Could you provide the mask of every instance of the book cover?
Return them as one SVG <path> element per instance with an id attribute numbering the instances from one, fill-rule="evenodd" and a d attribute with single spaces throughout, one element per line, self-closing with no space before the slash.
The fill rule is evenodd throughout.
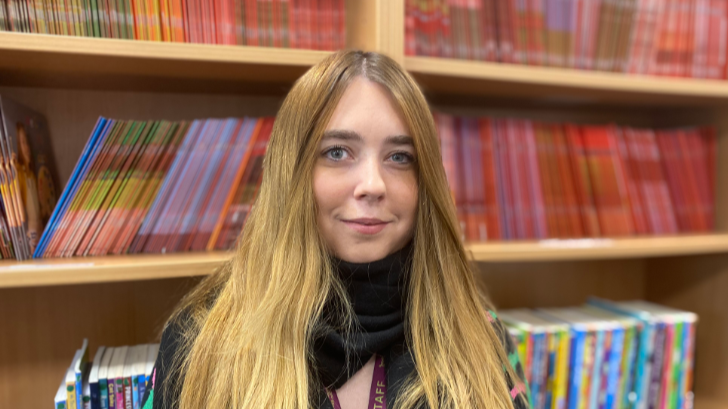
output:
<path id="1" fill-rule="evenodd" d="M 43 115 L 11 100 L 6 98 L 0 98 L 0 108 L 4 130 L 4 136 L 8 145 L 10 165 L 17 174 L 21 202 L 25 216 L 24 227 L 30 254 L 35 251 L 45 226 L 48 222 L 56 205 L 60 184 L 47 121 Z"/>
<path id="2" fill-rule="evenodd" d="M 551 134 L 554 150 L 556 173 L 554 176 L 560 182 L 563 208 L 563 213 L 564 223 L 569 237 L 584 237 L 584 231 L 580 216 L 579 205 L 575 188 L 574 178 L 572 168 L 570 162 L 568 147 L 565 136 L 563 125 L 553 125 L 551 128 Z"/>
<path id="3" fill-rule="evenodd" d="M 146 384 L 145 386 L 146 379 L 145 372 L 148 354 L 148 344 L 144 344 L 136 346 L 136 355 L 133 362 L 132 369 L 132 391 L 133 409 L 140 409 L 142 401 L 144 397 L 146 389 Z"/>

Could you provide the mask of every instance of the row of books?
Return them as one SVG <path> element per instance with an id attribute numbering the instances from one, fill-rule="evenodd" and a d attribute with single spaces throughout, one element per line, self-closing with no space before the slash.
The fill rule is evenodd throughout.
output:
<path id="1" fill-rule="evenodd" d="M 518 354 L 523 364 L 534 409 L 646 409 L 650 408 L 673 409 L 693 409 L 692 385 L 695 349 L 696 314 L 642 301 L 615 302 L 592 298 L 587 305 L 573 308 L 522 309 L 501 311 L 498 316 L 506 325 L 517 346 Z"/>
<path id="2" fill-rule="evenodd" d="M 405 54 L 417 55 L 594 70 L 657 75 L 720 79 L 726 78 L 726 56 L 728 45 L 724 40 L 728 34 L 728 4 L 722 0 L 428 0 L 406 0 L 406 21 Z"/>
<path id="3" fill-rule="evenodd" d="M 716 136 L 714 128 L 687 128 L 664 130 L 639 129 L 607 125 L 550 124 L 520 119 L 458 117 L 435 112 L 444 164 L 455 201 L 462 230 L 466 240 L 569 238 L 672 234 L 687 232 L 706 232 L 713 229 L 714 217 Z"/>
<path id="4" fill-rule="evenodd" d="M 31 257 L 46 224 L 55 208 L 58 190 L 60 186 L 47 123 L 43 115 L 0 95 L 0 257 L 4 259 L 27 259 Z"/>
<path id="5" fill-rule="evenodd" d="M 34 257 L 56 257 L 136 253 L 160 253 L 201 250 L 228 250 L 234 245 L 253 202 L 262 176 L 262 162 L 275 118 L 250 118 L 206 119 L 189 122 L 149 121 L 128 121 L 100 118 L 64 190 L 35 251 Z"/>
<path id="6" fill-rule="evenodd" d="M 146 387 L 151 380 L 153 367 L 159 350 L 159 344 L 146 344 L 134 346 L 110 347 L 100 346 L 95 353 L 93 361 L 89 361 L 88 340 L 84 339 L 82 346 L 75 354 L 71 364 L 55 396 L 55 409 L 140 409 L 142 400 L 146 392 Z"/>
<path id="7" fill-rule="evenodd" d="M 0 30 L 33 33 L 159 41 L 315 49 L 324 50 L 335 50 L 345 47 L 346 19 L 345 0 L 0 0 Z"/>

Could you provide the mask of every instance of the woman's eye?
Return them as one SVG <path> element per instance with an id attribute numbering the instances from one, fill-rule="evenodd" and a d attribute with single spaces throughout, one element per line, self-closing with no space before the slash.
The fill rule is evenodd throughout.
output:
<path id="1" fill-rule="evenodd" d="M 334 147 L 324 152 L 326 157 L 335 161 L 338 161 L 346 158 L 347 153 L 343 148 L 339 147 Z"/>
<path id="2" fill-rule="evenodd" d="M 412 163 L 413 159 L 412 155 L 409 154 L 404 152 L 399 152 L 392 154 L 390 158 L 393 162 L 401 164 L 407 164 Z"/>

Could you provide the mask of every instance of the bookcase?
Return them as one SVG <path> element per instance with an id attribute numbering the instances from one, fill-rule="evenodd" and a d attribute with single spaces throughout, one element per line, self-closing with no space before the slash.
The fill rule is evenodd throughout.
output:
<path id="1" fill-rule="evenodd" d="M 708 235 L 529 242 L 467 243 L 469 253 L 480 269 L 478 278 L 499 308 L 568 306 L 582 303 L 590 294 L 619 300 L 640 298 L 691 311 L 699 315 L 694 391 L 697 409 L 728 409 L 728 160 L 728 81 L 664 78 L 404 56 L 404 0 L 347 0 L 347 46 L 388 53 L 417 78 L 434 107 L 448 113 L 498 115 L 590 123 L 613 121 L 620 124 L 651 127 L 714 124 L 719 133 L 716 187 L 716 232 Z M 168 119 L 274 114 L 294 80 L 328 53 L 319 51 L 167 43 L 38 35 L 0 32 L 0 95 L 11 97 L 47 115 L 62 182 L 67 181 L 97 117 Z M 98 345 L 116 346 L 154 341 L 179 297 L 228 258 L 228 252 L 33 260 L 22 262 L 0 261 L 0 407 L 33 408 L 48 406 L 76 348 L 84 337 L 89 338 L 92 354 Z"/>

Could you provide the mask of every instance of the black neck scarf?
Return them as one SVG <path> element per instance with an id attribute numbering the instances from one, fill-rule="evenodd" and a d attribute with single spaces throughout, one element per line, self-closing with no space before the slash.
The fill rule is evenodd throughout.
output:
<path id="1" fill-rule="evenodd" d="M 402 249 L 380 260 L 368 263 L 352 263 L 334 258 L 334 267 L 338 270 L 348 292 L 358 324 L 349 335 L 342 334 L 329 325 L 314 342 L 314 354 L 319 378 L 324 386 L 331 388 L 339 388 L 354 374 L 366 364 L 375 353 L 390 357 L 393 349 L 401 350 L 405 343 L 404 320 L 405 316 L 407 271 L 410 269 L 412 256 L 412 242 Z M 325 312 L 324 323 L 329 319 Z"/>

